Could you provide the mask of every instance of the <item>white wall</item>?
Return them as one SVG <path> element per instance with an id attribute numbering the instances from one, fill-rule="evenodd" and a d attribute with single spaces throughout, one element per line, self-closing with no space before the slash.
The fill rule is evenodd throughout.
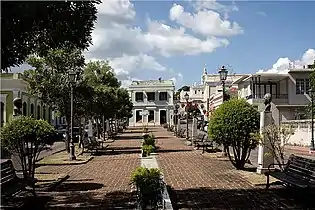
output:
<path id="1" fill-rule="evenodd" d="M 311 121 L 309 120 L 290 120 L 292 121 L 288 121 L 281 123 L 283 124 L 287 124 L 294 125 L 294 133 L 290 138 L 288 143 L 292 145 L 306 146 L 310 146 L 311 140 Z"/>

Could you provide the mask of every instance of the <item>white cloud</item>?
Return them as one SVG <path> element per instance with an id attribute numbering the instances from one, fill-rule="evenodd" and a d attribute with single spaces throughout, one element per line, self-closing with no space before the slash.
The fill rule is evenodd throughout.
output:
<path id="1" fill-rule="evenodd" d="M 169 18 L 173 21 L 175 21 L 185 27 L 193 30 L 194 32 L 199 33 L 205 36 L 231 36 L 241 34 L 243 33 L 243 29 L 235 22 L 231 22 L 225 19 L 221 19 L 221 17 L 219 13 L 212 10 L 202 9 L 203 10 L 198 10 L 193 14 L 185 11 L 183 6 L 177 4 L 173 4 L 173 6 L 170 10 Z"/>
<path id="2" fill-rule="evenodd" d="M 215 0 L 206 0 L 208 1 L 202 0 L 196 0 L 193 4 L 193 5 L 196 9 L 197 10 L 209 9 L 214 10 L 220 12 L 228 13 L 233 11 L 237 11 L 239 10 L 237 6 L 236 6 L 234 2 L 233 1 L 231 5 L 224 5 L 220 3 L 219 3 Z"/>
<path id="3" fill-rule="evenodd" d="M 281 57 L 273 64 L 272 68 L 265 70 L 260 70 L 257 72 L 272 73 L 284 73 L 288 72 L 288 69 L 291 68 L 303 68 L 303 66 L 311 64 L 313 64 L 313 63 L 315 59 L 315 50 L 313 49 L 308 49 L 302 56 L 300 59 L 296 60 L 291 60 L 287 57 Z"/>
<path id="4" fill-rule="evenodd" d="M 184 27 L 177 28 L 158 21 L 148 19 L 146 30 L 144 30 L 134 24 L 136 20 L 136 13 L 134 5 L 129 0 L 105 0 L 97 7 L 99 12 L 96 27 L 92 34 L 92 42 L 93 44 L 85 54 L 87 60 L 109 60 L 117 75 L 120 80 L 129 80 L 134 77 L 135 73 L 143 70 L 156 71 L 162 71 L 178 80 L 182 80 L 182 77 L 175 76 L 175 73 L 157 61 L 158 56 L 170 57 L 176 55 L 195 55 L 201 53 L 208 53 L 213 52 L 216 48 L 228 46 L 229 42 L 227 39 L 210 36 L 204 39 L 188 34 Z M 218 10 L 225 10 L 217 4 L 215 4 Z M 126 84 L 129 82 L 123 82 Z"/>

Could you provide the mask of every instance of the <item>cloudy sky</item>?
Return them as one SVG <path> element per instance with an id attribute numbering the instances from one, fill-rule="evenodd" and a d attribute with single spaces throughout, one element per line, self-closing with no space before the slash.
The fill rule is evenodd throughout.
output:
<path id="1" fill-rule="evenodd" d="M 139 1 L 117 0 L 104 0 L 102 4 L 98 5 L 98 18 L 95 29 L 92 35 L 93 39 L 93 44 L 85 54 L 87 60 L 109 60 L 119 79 L 126 85 L 132 80 L 156 79 L 160 76 L 164 79 L 173 79 L 178 87 L 200 81 L 200 77 L 205 63 L 209 73 L 216 73 L 219 66 L 225 65 L 235 73 L 253 73 L 259 71 L 268 71 L 277 72 L 286 69 L 292 61 L 297 66 L 301 66 L 310 62 L 315 59 L 315 28 L 313 27 L 315 18 L 315 2 L 273 1 L 241 1 L 231 2 L 225 1 L 221 2 L 211 1 Z"/>

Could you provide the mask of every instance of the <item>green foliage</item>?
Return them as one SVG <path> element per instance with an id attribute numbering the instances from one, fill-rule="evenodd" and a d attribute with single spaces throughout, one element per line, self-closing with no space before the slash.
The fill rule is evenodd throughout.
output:
<path id="1" fill-rule="evenodd" d="M 216 109 L 210 119 L 208 127 L 208 131 L 209 135 L 213 140 L 219 144 L 223 144 L 227 151 L 230 159 L 233 165 L 238 169 L 242 169 L 247 161 L 251 151 L 253 149 L 257 146 L 258 142 L 253 138 L 253 133 L 258 132 L 259 128 L 259 114 L 257 110 L 243 99 L 233 98 L 225 102 Z M 229 147 L 230 145 L 233 150 L 234 155 L 234 159 L 230 156 Z"/>
<path id="2" fill-rule="evenodd" d="M 147 145 L 143 144 L 142 147 L 142 153 L 144 157 L 148 156 L 152 153 L 155 152 L 156 149 L 155 146 L 151 145 Z"/>
<path id="3" fill-rule="evenodd" d="M 155 141 L 155 136 L 152 134 L 148 135 L 144 137 L 143 145 L 151 145 L 155 147 L 156 139 Z"/>
<path id="4" fill-rule="evenodd" d="M 50 49 L 65 48 L 74 49 L 78 48 L 82 50 L 87 49 L 91 42 L 91 33 L 94 28 L 94 24 L 97 18 L 96 13 L 97 13 L 96 4 L 101 2 L 98 0 L 93 1 L 66 1 L 44 2 L 31 2 L 3 1 L 1 4 L 1 12 L 2 20 L 1 29 L 6 33 L 2 33 L 1 42 L 1 69 L 7 71 L 9 67 L 21 65 L 29 55 L 34 54 L 41 56 L 46 56 Z"/>
<path id="5" fill-rule="evenodd" d="M 143 210 L 144 209 L 150 205 L 156 207 L 158 203 L 162 201 L 162 193 L 164 188 L 164 184 L 162 179 L 161 176 L 161 172 L 156 168 L 152 168 L 150 169 L 142 167 L 138 167 L 132 174 L 131 182 L 137 186 L 138 191 L 140 199 L 140 204 Z"/>
<path id="6" fill-rule="evenodd" d="M 7 123 L 1 130 L 1 147 L 13 154 L 17 154 L 20 159 L 23 172 L 25 178 L 34 178 L 35 167 L 35 163 L 41 151 L 43 151 L 47 145 L 52 145 L 57 136 L 54 127 L 46 121 L 42 120 L 36 120 L 30 117 L 22 116 Z"/>

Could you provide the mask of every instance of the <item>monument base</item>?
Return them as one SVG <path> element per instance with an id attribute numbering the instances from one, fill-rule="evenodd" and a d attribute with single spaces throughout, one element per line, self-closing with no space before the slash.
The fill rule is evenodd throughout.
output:
<path id="1" fill-rule="evenodd" d="M 264 174 L 269 171 L 268 168 L 269 167 L 263 168 L 260 164 L 257 168 L 256 172 L 259 174 Z M 272 170 L 275 168 L 270 168 Z"/>

